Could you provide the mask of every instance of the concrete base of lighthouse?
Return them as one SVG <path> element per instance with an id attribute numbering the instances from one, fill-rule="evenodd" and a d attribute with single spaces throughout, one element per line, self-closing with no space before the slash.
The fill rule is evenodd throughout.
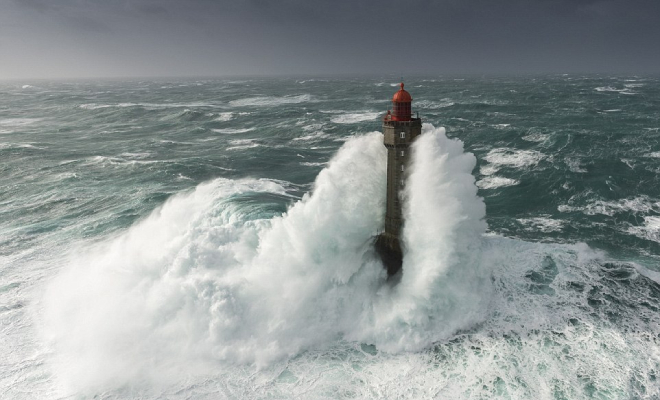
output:
<path id="1" fill-rule="evenodd" d="M 383 233 L 376 237 L 374 245 L 375 250 L 380 257 L 389 277 L 396 275 L 402 269 L 403 254 L 399 239 L 396 237 L 387 233 Z"/>

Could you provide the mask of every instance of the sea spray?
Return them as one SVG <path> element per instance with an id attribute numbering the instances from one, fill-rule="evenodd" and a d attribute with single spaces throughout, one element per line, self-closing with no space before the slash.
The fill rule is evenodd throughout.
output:
<path id="1" fill-rule="evenodd" d="M 166 381 L 181 369 L 194 370 L 211 358 L 209 334 L 213 311 L 225 292 L 221 287 L 241 279 L 234 274 L 236 268 L 253 257 L 257 231 L 263 222 L 239 209 L 232 199 L 236 195 L 249 192 L 285 193 L 284 187 L 268 180 L 236 180 L 218 179 L 198 186 L 193 192 L 177 195 L 119 236 L 73 253 L 69 264 L 48 287 L 43 300 L 45 308 L 43 334 L 55 351 L 55 370 L 65 386 L 78 390 L 112 387 L 143 380 Z"/>
<path id="2" fill-rule="evenodd" d="M 45 330 L 56 354 L 58 376 L 76 391 L 147 382 L 158 382 L 229 365 L 254 365 L 260 369 L 308 350 L 335 346 L 338 341 L 351 340 L 373 344 L 385 351 L 419 350 L 478 320 L 487 272 L 481 264 L 479 248 L 483 227 L 484 203 L 478 198 L 471 173 L 475 157 L 464 153 L 461 142 L 447 139 L 443 130 L 425 126 L 425 134 L 418 141 L 408 185 L 405 193 L 404 272 L 399 286 L 387 282 L 385 271 L 372 250 L 373 235 L 383 226 L 386 156 L 380 132 L 350 138 L 317 177 L 312 191 L 279 216 L 262 215 L 254 210 L 240 208 L 234 198 L 254 191 L 286 195 L 282 185 L 268 180 L 215 180 L 198 186 L 194 191 L 178 195 L 121 235 L 75 254 L 70 264 L 50 286 L 45 296 Z"/>
<path id="3" fill-rule="evenodd" d="M 282 216 L 271 220 L 244 214 L 231 199 L 248 191 L 284 194 L 284 188 L 272 181 L 219 179 L 199 186 L 193 192 L 177 195 L 120 236 L 75 254 L 70 264 L 50 286 L 45 296 L 45 332 L 57 355 L 57 370 L 65 382 L 79 389 L 110 386 L 147 379 L 167 379 L 177 374 L 183 365 L 187 371 L 200 369 L 209 360 L 265 365 L 273 360 L 294 355 L 306 348 L 338 337 L 351 321 L 351 313 L 361 310 L 360 296 L 368 299 L 371 294 L 365 279 L 355 275 L 367 265 L 367 281 L 374 285 L 384 273 L 373 257 L 369 257 L 371 237 L 381 224 L 384 199 L 384 150 L 379 132 L 349 140 L 317 178 L 313 192 L 294 205 Z"/>
<path id="4" fill-rule="evenodd" d="M 419 350 L 438 340 L 445 339 L 458 330 L 469 327 L 485 318 L 490 290 L 489 283 L 490 270 L 488 261 L 483 259 L 481 251 L 482 236 L 486 229 L 484 202 L 478 195 L 472 171 L 477 163 L 473 154 L 464 152 L 461 140 L 446 138 L 445 130 L 425 123 L 422 135 L 413 144 L 413 157 L 409 175 L 402 195 L 404 220 L 403 237 L 404 256 L 401 282 L 382 297 L 377 300 L 372 336 L 379 349 L 392 351 Z"/>
<path id="5" fill-rule="evenodd" d="M 225 330 L 223 325 L 212 332 L 217 339 L 213 349 L 218 358 L 235 362 L 253 362 L 260 366 L 266 365 L 275 360 L 295 355 L 312 346 L 325 344 L 340 337 L 346 330 L 353 329 L 354 322 L 370 299 L 384 272 L 371 253 L 371 236 L 383 225 L 385 153 L 381 134 L 377 132 L 349 140 L 316 179 L 312 193 L 291 207 L 283 216 L 272 219 L 268 228 L 260 231 L 257 254 L 242 270 L 243 285 L 238 293 L 242 312 L 239 317 L 232 308 L 222 309 L 216 320 L 223 321 L 228 317 L 241 320 L 237 331 Z"/>

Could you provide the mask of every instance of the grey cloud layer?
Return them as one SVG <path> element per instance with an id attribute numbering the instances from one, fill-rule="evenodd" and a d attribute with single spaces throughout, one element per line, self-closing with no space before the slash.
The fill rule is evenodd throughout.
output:
<path id="1" fill-rule="evenodd" d="M 349 1 L 255 0 L 238 1 L 188 0 L 0 0 L 0 50 L 7 61 L 0 64 L 0 78 L 34 77 L 147 76 L 261 74 L 403 73 L 574 72 L 605 71 L 659 72 L 660 2 L 648 0 L 508 0 L 498 1 L 476 0 Z"/>

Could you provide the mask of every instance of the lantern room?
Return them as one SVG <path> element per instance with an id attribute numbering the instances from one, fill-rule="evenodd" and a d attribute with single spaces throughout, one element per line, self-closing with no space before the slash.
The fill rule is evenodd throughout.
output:
<path id="1" fill-rule="evenodd" d="M 395 93 L 392 99 L 393 107 L 393 111 L 391 115 L 391 119 L 395 121 L 410 121 L 412 113 L 411 108 L 412 97 L 404 88 L 403 81 L 400 85 L 400 90 Z"/>

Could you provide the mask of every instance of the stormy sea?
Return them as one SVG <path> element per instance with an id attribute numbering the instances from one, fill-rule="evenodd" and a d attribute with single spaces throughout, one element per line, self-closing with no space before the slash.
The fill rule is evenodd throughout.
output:
<path id="1" fill-rule="evenodd" d="M 660 78 L 651 76 L 550 75 L 515 77 L 421 77 L 405 79 L 414 110 L 424 122 L 422 135 L 416 140 L 402 198 L 405 217 L 403 275 L 389 281 L 372 243 L 384 225 L 386 152 L 380 124 L 400 81 L 396 78 L 145 80 L 120 81 L 0 82 L 0 398 L 5 399 L 633 399 L 660 399 Z"/>

